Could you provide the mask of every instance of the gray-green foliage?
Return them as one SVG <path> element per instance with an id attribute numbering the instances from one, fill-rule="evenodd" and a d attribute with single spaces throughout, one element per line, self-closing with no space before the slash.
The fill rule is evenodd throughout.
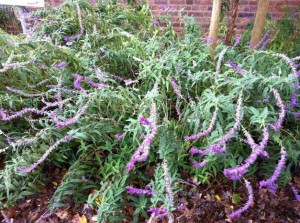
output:
<path id="1" fill-rule="evenodd" d="M 7 199 L 6 206 L 18 199 L 35 192 L 44 180 L 43 164 L 31 173 L 25 175 L 18 172 L 17 167 L 26 167 L 33 163 L 56 141 L 68 134 L 73 135 L 73 140 L 58 147 L 44 162 L 52 164 L 69 169 L 54 194 L 50 204 L 50 209 L 66 206 L 69 198 L 78 203 L 87 203 L 89 207 L 98 209 L 98 222 L 119 222 L 125 217 L 120 210 L 129 205 L 135 208 L 134 222 L 141 218 L 147 218 L 147 208 L 164 205 L 170 209 L 166 196 L 163 174 L 161 165 L 163 158 L 168 161 L 173 182 L 182 180 L 181 171 L 187 171 L 201 183 L 207 183 L 224 169 L 241 163 L 250 154 L 250 148 L 240 140 L 244 135 L 239 131 L 228 144 L 226 153 L 216 156 L 212 154 L 208 155 L 209 164 L 201 169 L 191 168 L 191 161 L 203 159 L 188 153 L 190 147 L 204 148 L 216 142 L 232 127 L 235 120 L 236 100 L 243 91 L 243 114 L 242 125 L 251 133 L 255 140 L 259 140 L 264 126 L 276 122 L 279 111 L 271 91 L 274 87 L 279 90 L 284 103 L 288 105 L 295 85 L 298 81 L 284 61 L 273 56 L 272 52 L 254 51 L 248 47 L 238 48 L 228 48 L 222 61 L 220 74 L 216 73 L 216 64 L 225 46 L 221 44 L 217 50 L 216 61 L 211 61 L 209 55 L 209 45 L 203 43 L 199 27 L 192 18 L 181 19 L 185 24 L 185 34 L 182 38 L 175 35 L 167 20 L 161 18 L 161 23 L 166 23 L 166 27 L 153 25 L 148 6 L 125 6 L 109 3 L 92 6 L 85 1 L 79 1 L 84 32 L 68 44 L 63 38 L 80 34 L 80 26 L 75 2 L 66 2 L 60 7 L 39 13 L 41 24 L 30 39 L 20 36 L 14 38 L 4 33 L 0 35 L 1 50 L 0 60 L 3 64 L 11 54 L 15 55 L 14 61 L 31 63 L 0 74 L 0 107 L 6 111 L 10 110 L 17 111 L 25 107 L 42 107 L 41 98 L 26 98 L 5 91 L 6 85 L 32 93 L 45 92 L 45 101 L 55 101 L 54 96 L 59 90 L 46 88 L 46 84 L 33 88 L 29 86 L 49 78 L 48 84 L 57 85 L 61 78 L 63 87 L 74 90 L 72 73 L 76 73 L 97 80 L 94 68 L 109 72 L 126 79 L 137 80 L 133 84 L 127 85 L 122 81 L 106 76 L 108 88 L 95 89 L 83 81 L 82 85 L 87 91 L 77 91 L 72 94 L 62 94 L 63 98 L 71 98 L 71 102 L 64 104 L 63 109 L 53 108 L 62 120 L 70 119 L 89 100 L 91 101 L 87 110 L 76 123 L 59 129 L 51 120 L 49 110 L 40 116 L 25 116 L 9 122 L 1 121 L 0 148 L 8 148 L 2 155 L 6 163 L 0 171 L 0 194 Z M 288 171 L 298 165 L 299 155 L 299 121 L 292 115 L 299 107 L 289 110 L 283 127 L 280 132 L 270 131 L 272 139 L 266 147 L 271 159 L 265 159 L 261 166 L 261 159 L 249 169 L 249 174 L 255 174 L 258 169 L 270 176 L 278 160 L 280 148 L 278 142 L 282 142 L 288 150 Z M 151 101 L 157 104 L 158 127 L 159 131 L 153 142 L 148 160 L 143 163 L 138 163 L 134 170 L 128 174 L 125 166 L 135 150 L 141 142 L 140 136 L 149 130 L 138 123 L 141 116 L 149 117 Z M 219 110 L 216 126 L 208 136 L 196 141 L 184 141 L 184 136 L 193 134 L 207 128 L 217 106 Z M 144 196 L 139 198 L 134 195 L 127 195 L 126 186 L 131 184 L 143 187 L 149 183 L 157 194 L 151 198 Z M 31 146 L 21 146 L 13 148 L 7 140 L 8 136 L 13 141 L 25 138 L 36 138 L 36 143 Z M 179 119 L 176 112 L 177 98 L 170 81 L 171 76 L 175 78 L 183 96 L 177 105 L 182 115 Z M 231 60 L 246 71 L 245 75 L 241 75 L 226 64 L 226 60 Z M 63 68 L 56 68 L 55 64 L 65 60 L 68 65 Z M 125 139 L 116 141 L 115 135 L 126 132 Z M 148 172 L 153 166 L 157 166 L 154 174 Z M 180 184 L 172 189 L 176 192 L 182 188 Z M 158 91 L 151 90 L 156 82 L 158 86 Z M 269 98 L 269 103 L 262 103 L 265 98 Z"/>

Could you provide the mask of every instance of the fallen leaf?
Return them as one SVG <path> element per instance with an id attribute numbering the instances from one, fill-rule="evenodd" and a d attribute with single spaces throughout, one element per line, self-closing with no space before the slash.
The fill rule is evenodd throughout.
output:
<path id="1" fill-rule="evenodd" d="M 221 197 L 217 194 L 216 196 L 215 194 L 215 198 L 219 201 L 221 201 Z"/>
<path id="2" fill-rule="evenodd" d="M 67 218 L 69 214 L 66 210 L 64 210 L 62 211 L 56 212 L 57 217 L 58 217 L 63 220 L 67 219 Z"/>
<path id="3" fill-rule="evenodd" d="M 77 214 L 75 215 L 74 215 L 72 219 L 72 223 L 88 223 L 87 219 L 85 215 L 79 216 L 81 215 Z"/>

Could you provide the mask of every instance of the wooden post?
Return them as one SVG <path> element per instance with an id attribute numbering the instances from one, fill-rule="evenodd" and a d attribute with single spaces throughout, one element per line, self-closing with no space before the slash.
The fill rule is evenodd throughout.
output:
<path id="1" fill-rule="evenodd" d="M 17 7 L 18 11 L 17 14 L 19 15 L 17 16 L 20 21 L 22 28 L 24 34 L 27 34 L 27 29 L 26 22 L 24 16 L 24 7 L 20 6 Z"/>
<path id="2" fill-rule="evenodd" d="M 232 37 L 234 33 L 234 29 L 236 17 L 237 17 L 239 2 L 239 0 L 232 0 L 230 10 L 230 20 L 228 26 L 228 30 L 226 34 L 225 43 L 226 45 L 230 45 Z"/>
<path id="3" fill-rule="evenodd" d="M 211 43 L 211 50 L 210 54 L 212 59 L 214 58 L 215 50 L 217 44 L 218 36 L 218 31 L 220 20 L 221 8 L 222 4 L 222 0 L 213 0 L 213 5 L 211 19 L 209 31 L 209 40 Z"/>
<path id="4" fill-rule="evenodd" d="M 253 29 L 251 35 L 250 46 L 254 47 L 255 46 L 256 46 L 258 42 L 259 42 L 263 32 L 263 30 L 265 23 L 266 16 L 268 12 L 269 6 L 269 1 L 271 0 L 259 0 L 258 2 L 258 6 L 257 10 L 254 24 Z"/>

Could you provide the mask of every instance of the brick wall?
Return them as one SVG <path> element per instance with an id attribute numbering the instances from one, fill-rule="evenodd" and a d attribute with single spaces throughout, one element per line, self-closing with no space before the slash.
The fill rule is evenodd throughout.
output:
<path id="1" fill-rule="evenodd" d="M 204 31 L 207 31 L 209 27 L 212 8 L 212 4 L 213 0 L 148 0 L 148 1 L 152 7 L 152 11 L 155 16 L 165 15 L 167 12 L 171 14 L 171 19 L 175 27 L 180 27 L 180 22 L 178 18 L 178 10 L 185 7 L 184 14 L 195 17 L 197 21 L 202 27 Z M 257 7 L 258 0 L 240 0 L 240 3 L 238 12 L 238 16 L 236 20 L 236 29 L 238 33 L 241 33 L 249 22 L 254 20 Z M 287 9 L 290 11 L 294 11 L 300 8 L 300 0 L 270 0 L 269 13 L 274 18 L 280 18 L 285 13 Z"/>
<path id="2" fill-rule="evenodd" d="M 204 31 L 207 31 L 209 27 L 213 0 L 148 0 L 152 10 L 153 15 L 158 17 L 167 13 L 171 14 L 171 20 L 174 26 L 179 30 L 181 25 L 178 16 L 178 10 L 184 8 L 184 14 L 195 17 L 197 21 L 202 27 Z M 236 27 L 237 33 L 242 33 L 248 23 L 254 19 L 257 6 L 257 0 L 240 0 L 240 4 L 238 12 L 238 17 L 236 21 Z M 284 13 L 287 9 L 291 12 L 300 9 L 300 0 L 270 0 L 270 4 L 269 11 L 270 15 L 275 18 L 280 18 Z M 44 0 L 54 6 L 60 5 L 63 0 Z M 126 2 L 126 0 L 122 0 L 122 2 Z M 16 32 L 13 29 L 12 32 Z M 94 0 L 88 0 L 91 1 L 96 1 Z M 21 29 L 17 29 L 18 31 Z"/>

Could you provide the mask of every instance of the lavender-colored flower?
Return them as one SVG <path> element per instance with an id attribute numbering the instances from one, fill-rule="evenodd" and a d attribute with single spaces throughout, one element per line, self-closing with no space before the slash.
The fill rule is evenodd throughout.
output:
<path id="1" fill-rule="evenodd" d="M 182 211 L 186 210 L 187 206 L 186 208 L 185 204 L 181 203 L 182 204 L 178 205 L 176 209 L 180 211 Z"/>
<path id="2" fill-rule="evenodd" d="M 107 78 L 102 75 L 102 72 L 100 72 L 99 68 L 94 68 L 94 73 L 95 71 L 96 76 L 99 80 L 100 82 L 104 82 L 104 84 L 107 80 Z"/>
<path id="3" fill-rule="evenodd" d="M 270 39 L 267 39 L 262 45 L 260 48 L 260 51 L 263 51 L 266 47 L 267 45 L 270 41 Z"/>
<path id="4" fill-rule="evenodd" d="M 156 19 L 152 19 L 152 23 L 157 26 L 160 27 L 161 27 L 161 26 L 160 22 Z"/>
<path id="5" fill-rule="evenodd" d="M 68 135 L 63 138 L 57 141 L 51 146 L 49 148 L 39 160 L 31 165 L 29 167 L 25 168 L 18 167 L 18 171 L 22 173 L 28 173 L 35 169 L 40 164 L 47 158 L 49 154 L 61 144 L 64 143 L 66 143 L 72 140 L 72 136 Z"/>
<path id="6" fill-rule="evenodd" d="M 28 85 L 29 88 L 33 88 L 43 85 L 45 83 L 49 82 L 50 80 L 51 79 L 46 79 L 34 85 Z"/>
<path id="7" fill-rule="evenodd" d="M 0 111 L 0 119 L 5 121 L 9 121 L 16 118 L 22 117 L 26 114 L 28 113 L 32 114 L 32 113 L 40 115 L 44 114 L 45 111 L 50 108 L 58 106 L 67 102 L 70 101 L 70 98 L 63 100 L 59 102 L 55 102 L 47 105 L 45 106 L 41 109 L 40 110 L 35 108 L 24 108 L 20 111 L 16 112 L 12 115 L 7 115 L 1 108 Z"/>
<path id="8" fill-rule="evenodd" d="M 297 189 L 291 184 L 290 185 L 296 200 L 300 202 L 300 196 Z"/>
<path id="9" fill-rule="evenodd" d="M 139 119 L 139 123 L 143 125 L 149 126 L 150 128 L 151 125 L 151 123 L 147 118 L 143 117 L 142 117 Z"/>
<path id="10" fill-rule="evenodd" d="M 69 94 L 76 94 L 80 93 L 80 91 L 68 89 L 66 88 L 60 87 L 57 85 L 46 85 L 47 88 L 56 89 L 60 91 L 61 92 Z"/>
<path id="11" fill-rule="evenodd" d="M 215 125 L 217 119 L 218 109 L 217 107 L 214 112 L 210 123 L 208 128 L 205 130 L 196 134 L 189 136 L 185 136 L 184 139 L 187 140 L 196 140 L 202 137 L 206 136 L 211 133 Z"/>
<path id="12" fill-rule="evenodd" d="M 116 134 L 115 137 L 117 140 L 117 141 L 121 141 L 126 135 L 126 132 L 125 132 L 121 134 Z"/>
<path id="13" fill-rule="evenodd" d="M 219 142 L 208 147 L 207 149 L 203 150 L 199 150 L 195 148 L 192 148 L 190 151 L 191 154 L 198 154 L 202 156 L 206 155 L 210 153 L 219 154 L 225 151 L 226 147 L 226 142 L 230 141 L 231 138 L 233 134 L 235 134 L 240 124 L 242 117 L 242 92 L 239 96 L 237 104 L 236 115 L 236 120 L 234 125 L 226 134 Z"/>
<path id="14" fill-rule="evenodd" d="M 259 42 L 255 45 L 254 46 L 250 44 L 250 48 L 254 49 L 260 46 L 266 39 L 268 37 L 269 31 L 265 32 L 264 36 L 261 38 Z"/>
<path id="15" fill-rule="evenodd" d="M 248 140 L 245 140 L 247 144 L 249 144 L 252 150 L 252 151 L 249 157 L 245 160 L 243 164 L 232 168 L 226 169 L 223 170 L 224 175 L 232 180 L 238 180 L 247 172 L 250 165 L 254 163 L 259 155 L 266 156 L 268 155 L 265 151 L 264 149 L 266 146 L 269 139 L 269 134 L 266 127 L 265 129 L 264 127 L 263 134 L 263 138 L 259 144 L 256 144 L 253 139 L 249 132 L 244 129 L 243 127 L 243 132 L 247 139 Z"/>
<path id="16" fill-rule="evenodd" d="M 126 79 L 122 81 L 124 82 L 126 86 L 130 85 L 134 83 L 137 83 L 139 81 L 137 80 L 133 80 L 130 78 L 131 79 Z"/>
<path id="17" fill-rule="evenodd" d="M 296 118 L 300 118 L 300 112 L 292 112 L 292 113 L 295 117 Z"/>
<path id="18" fill-rule="evenodd" d="M 269 103 L 270 96 L 269 96 L 265 98 L 263 98 L 262 102 L 265 103 Z"/>
<path id="19" fill-rule="evenodd" d="M 167 192 L 170 204 L 170 205 L 171 210 L 174 206 L 174 194 L 172 190 L 171 176 L 170 175 L 167 160 L 166 162 L 166 158 L 165 160 L 164 158 L 162 166 L 164 171 L 164 179 L 166 188 L 166 192 Z"/>
<path id="20" fill-rule="evenodd" d="M 217 64 L 216 69 L 216 74 L 220 74 L 221 68 L 221 64 L 226 52 L 227 52 L 227 48 L 224 48 L 219 55 Z"/>
<path id="21" fill-rule="evenodd" d="M 50 116 L 52 120 L 57 126 L 59 128 L 65 127 L 69 125 L 73 124 L 79 120 L 79 119 L 84 113 L 87 109 L 89 105 L 89 100 L 83 107 L 79 109 L 74 117 L 69 119 L 65 121 L 59 121 L 56 116 L 54 112 L 52 111 L 50 114 Z"/>
<path id="22" fill-rule="evenodd" d="M 281 127 L 284 120 L 286 114 L 285 107 L 284 103 L 282 101 L 279 93 L 278 90 L 274 89 L 272 90 L 274 91 L 272 91 L 275 97 L 276 103 L 276 104 L 280 109 L 281 110 L 279 116 L 278 121 L 277 119 L 276 123 L 270 125 L 270 128 L 274 130 L 275 131 L 279 131 Z"/>
<path id="23" fill-rule="evenodd" d="M 297 86 L 294 87 L 294 92 L 290 99 L 289 109 L 290 107 L 290 109 L 295 108 L 298 104 L 297 100 L 298 98 L 299 91 L 299 87 Z"/>
<path id="24" fill-rule="evenodd" d="M 246 72 L 247 71 L 241 68 L 230 60 L 228 60 L 226 64 L 228 64 L 231 68 L 237 72 L 242 75 L 245 75 Z"/>
<path id="25" fill-rule="evenodd" d="M 235 41 L 233 45 L 233 47 L 237 47 L 240 43 L 241 41 L 241 37 L 237 37 L 235 40 Z"/>
<path id="26" fill-rule="evenodd" d="M 63 38 L 65 42 L 70 42 L 74 40 L 76 38 L 74 36 L 66 37 L 68 36 L 64 37 Z"/>
<path id="27" fill-rule="evenodd" d="M 40 97 L 45 95 L 45 93 L 32 94 L 24 93 L 23 91 L 13 88 L 6 86 L 6 89 L 11 92 L 14 93 L 18 94 L 22 96 L 31 98 L 36 97 Z"/>
<path id="28" fill-rule="evenodd" d="M 273 56 L 281 58 L 285 61 L 288 66 L 292 69 L 293 73 L 296 77 L 298 77 L 296 68 L 294 63 L 293 60 L 292 60 L 284 54 L 276 53 L 277 54 L 273 54 Z"/>
<path id="29" fill-rule="evenodd" d="M 206 160 L 204 160 L 200 163 L 196 161 L 193 162 L 193 166 L 198 168 L 202 168 L 210 161 Z"/>
<path id="30" fill-rule="evenodd" d="M 295 61 L 300 60 L 300 56 L 297 56 L 293 58 L 290 60 Z M 299 63 L 298 65 L 300 65 Z"/>
<path id="31" fill-rule="evenodd" d="M 81 85 L 81 83 L 83 79 L 83 77 L 82 76 L 77 74 L 76 74 L 71 75 L 75 78 L 74 85 L 75 89 L 81 90 L 85 91 L 84 90 Z"/>
<path id="32" fill-rule="evenodd" d="M 78 19 L 80 28 L 80 35 L 82 35 L 84 31 L 83 22 L 82 21 L 81 10 L 79 5 L 77 2 L 76 6 Z"/>
<path id="33" fill-rule="evenodd" d="M 95 83 L 90 77 L 86 77 L 85 79 L 87 83 L 88 82 L 92 87 L 100 89 L 98 88 L 104 88 L 106 85 L 99 83 Z"/>
<path id="34" fill-rule="evenodd" d="M 159 8 L 166 11 L 176 11 L 176 8 L 172 7 L 169 6 L 164 4 L 165 5 L 160 5 Z"/>
<path id="35" fill-rule="evenodd" d="M 175 70 L 179 72 L 181 74 L 185 73 L 186 72 L 182 69 L 183 68 L 179 66 L 175 66 Z"/>
<path id="36" fill-rule="evenodd" d="M 285 166 L 286 158 L 286 151 L 284 147 L 282 147 L 281 150 L 281 156 L 280 161 L 279 161 L 273 174 L 269 179 L 260 182 L 260 188 L 263 187 L 268 187 L 268 188 L 271 193 L 275 193 L 275 192 L 277 188 L 277 184 L 276 186 L 275 182 L 278 178 L 281 172 Z"/>
<path id="37" fill-rule="evenodd" d="M 68 65 L 66 61 L 61 61 L 63 62 L 60 62 L 56 64 L 55 65 L 56 68 L 61 69 L 67 66 Z"/>
<path id="38" fill-rule="evenodd" d="M 46 213 L 41 216 L 42 219 L 47 219 L 53 215 L 53 212 L 48 212 L 50 213 Z"/>
<path id="39" fill-rule="evenodd" d="M 163 208 L 157 208 L 156 207 L 148 209 L 147 213 L 148 212 L 153 213 L 156 219 L 162 218 L 168 215 L 168 212 L 166 208 L 162 207 Z"/>
<path id="40" fill-rule="evenodd" d="M 209 37 L 207 37 L 202 40 L 202 44 L 207 44 L 208 45 L 214 42 L 214 39 L 208 36 Z"/>
<path id="41" fill-rule="evenodd" d="M 150 114 L 151 124 L 152 124 L 150 128 L 151 132 L 145 136 L 145 138 L 141 144 L 134 153 L 131 158 L 128 164 L 127 165 L 127 171 L 130 172 L 134 167 L 136 162 L 144 162 L 147 160 L 150 150 L 150 146 L 152 143 L 156 134 L 158 129 L 157 126 L 157 114 L 156 107 L 155 103 L 152 103 L 151 108 Z"/>
<path id="42" fill-rule="evenodd" d="M 3 65 L 3 67 L 4 68 L 0 69 L 0 73 L 4 73 L 5 72 L 9 69 L 16 69 L 23 66 L 31 63 L 33 61 L 28 61 L 24 62 L 20 62 L 10 63 L 7 62 L 1 65 Z"/>
<path id="43" fill-rule="evenodd" d="M 127 186 L 126 188 L 130 194 L 146 195 L 153 196 L 154 194 L 155 193 L 151 190 L 139 189 L 131 186 Z"/>
<path id="44" fill-rule="evenodd" d="M 245 179 L 244 182 L 245 180 L 245 185 L 247 189 L 248 193 L 248 200 L 245 205 L 241 208 L 237 210 L 230 214 L 230 219 L 232 219 L 240 217 L 241 214 L 250 208 L 253 202 L 254 198 L 253 193 L 253 189 L 250 183 L 250 182 Z"/>
<path id="45" fill-rule="evenodd" d="M 176 95 L 177 95 L 179 99 L 183 99 L 183 97 L 179 88 L 174 77 L 170 77 L 171 85 Z"/>
<path id="46" fill-rule="evenodd" d="M 87 183 L 88 182 L 88 178 L 87 180 L 86 178 L 83 174 L 82 178 L 82 182 Z"/>
<path id="47" fill-rule="evenodd" d="M 183 113 L 180 111 L 180 102 L 179 104 L 180 100 L 181 99 L 177 98 L 175 107 L 177 115 L 178 115 L 179 121 L 181 118 Z"/>

